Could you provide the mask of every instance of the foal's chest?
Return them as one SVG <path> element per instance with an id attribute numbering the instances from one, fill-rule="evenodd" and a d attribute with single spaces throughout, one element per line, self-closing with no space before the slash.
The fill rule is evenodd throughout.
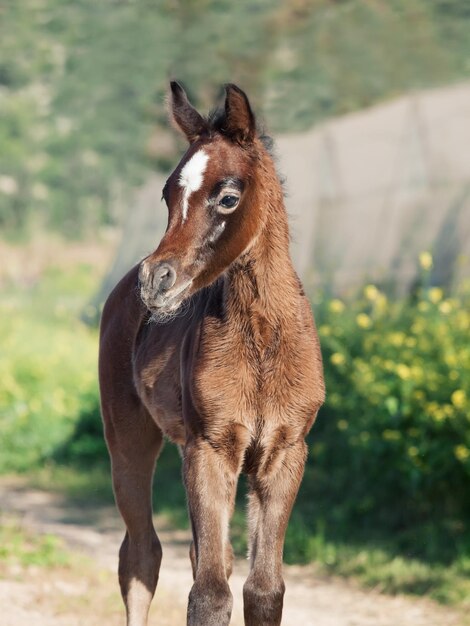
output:
<path id="1" fill-rule="evenodd" d="M 314 374 L 310 365 L 315 360 L 308 338 L 302 347 L 295 340 L 296 336 L 283 332 L 282 327 L 268 324 L 261 316 L 250 320 L 250 327 L 244 329 L 211 325 L 203 329 L 194 358 L 191 380 L 185 381 L 192 387 L 197 411 L 206 416 L 208 425 L 215 424 L 218 429 L 222 423 L 234 421 L 243 424 L 252 432 L 258 431 L 265 422 L 281 424 L 287 422 L 301 426 L 307 418 L 312 401 L 311 392 Z"/>

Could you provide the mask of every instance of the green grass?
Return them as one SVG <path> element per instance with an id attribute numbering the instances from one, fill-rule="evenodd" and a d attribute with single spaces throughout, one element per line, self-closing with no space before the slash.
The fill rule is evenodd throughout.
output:
<path id="1" fill-rule="evenodd" d="M 59 538 L 49 534 L 43 535 L 39 535 L 29 532 L 23 528 L 18 523 L 12 522 L 7 523 L 0 523 L 0 564 L 2 567 L 11 565 L 47 567 L 60 567 L 67 566 L 70 562 L 70 555 Z"/>
<path id="2" fill-rule="evenodd" d="M 390 547 L 376 546 L 372 543 L 357 544 L 331 540 L 326 538 L 324 529 L 320 529 L 314 534 L 302 532 L 294 521 L 289 532 L 291 539 L 297 535 L 297 542 L 303 542 L 312 561 L 320 564 L 325 573 L 338 575 L 355 580 L 365 587 L 369 587 L 392 595 L 397 594 L 424 595 L 444 604 L 466 607 L 470 607 L 470 559 L 463 555 L 454 560 L 449 566 L 399 555 L 390 541 Z"/>

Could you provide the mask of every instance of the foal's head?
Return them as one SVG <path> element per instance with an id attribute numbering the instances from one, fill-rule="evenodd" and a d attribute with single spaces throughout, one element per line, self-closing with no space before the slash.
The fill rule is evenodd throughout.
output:
<path id="1" fill-rule="evenodd" d="M 266 151 L 256 133 L 255 120 L 247 96 L 235 85 L 227 85 L 224 109 L 206 119 L 202 117 L 190 103 L 182 87 L 177 82 L 171 82 L 170 112 L 173 122 L 185 135 L 189 143 L 188 149 L 164 186 L 163 195 L 169 214 L 167 230 L 157 249 L 142 262 L 140 269 L 141 296 L 145 304 L 157 318 L 170 315 L 177 310 L 182 302 L 198 290 L 210 284 L 241 255 L 250 248 L 265 223 L 266 187 L 276 182 L 266 169 Z"/>

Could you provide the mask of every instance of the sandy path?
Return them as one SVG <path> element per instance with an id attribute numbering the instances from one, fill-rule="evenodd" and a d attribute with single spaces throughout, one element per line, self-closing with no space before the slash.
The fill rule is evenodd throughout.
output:
<path id="1" fill-rule="evenodd" d="M 365 591 L 341 580 L 320 577 L 313 567 L 285 566 L 285 578 L 287 587 L 282 626 L 456 626 L 462 623 L 461 616 L 455 611 L 441 607 L 430 601 L 399 596 L 391 597 L 372 591 Z M 113 572 L 117 571 L 117 553 L 123 534 L 123 529 L 115 507 L 103 506 L 92 508 L 77 507 L 58 494 L 30 489 L 16 479 L 0 481 L 0 510 L 19 516 L 23 525 L 37 532 L 54 534 L 62 538 L 70 548 L 83 552 L 95 560 L 100 568 Z M 176 531 L 168 527 L 162 519 L 156 518 L 156 525 L 164 550 L 159 586 L 153 603 L 150 624 L 179 626 L 185 624 L 186 599 L 192 582 L 188 554 L 189 534 L 185 531 Z M 40 585 L 29 582 L 0 581 L 0 605 L 11 608 L 2 615 L 1 624 L 20 626 L 33 623 L 39 626 L 74 626 L 81 623 L 91 626 L 90 621 L 58 621 L 51 615 L 47 621 L 38 621 L 40 615 L 48 612 Z M 243 626 L 242 609 L 242 587 L 247 574 L 247 562 L 238 559 L 230 583 L 234 597 L 233 626 Z M 29 586 L 27 591 L 36 601 L 24 601 L 25 589 L 20 586 Z M 118 605 L 115 610 L 119 616 L 115 624 L 123 624 Z"/>

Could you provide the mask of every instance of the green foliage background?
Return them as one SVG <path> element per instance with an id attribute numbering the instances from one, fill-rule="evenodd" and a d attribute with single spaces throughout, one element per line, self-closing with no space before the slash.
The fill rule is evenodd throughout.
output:
<path id="1" fill-rule="evenodd" d="M 150 168 L 167 166 L 175 148 L 167 133 L 163 100 L 169 77 L 176 77 L 186 83 L 196 103 L 205 109 L 212 106 L 223 82 L 239 82 L 249 93 L 272 131 L 306 128 L 322 118 L 360 108 L 408 90 L 466 78 L 470 69 L 470 13 L 467 0 L 261 0 L 233 2 L 226 0 L 21 0 L 4 0 L 0 8 L 0 227 L 12 236 L 45 225 L 75 237 L 116 220 L 115 201 L 144 179 Z"/>
<path id="2" fill-rule="evenodd" d="M 20 288 L 11 283 L 2 292 L 1 305 L 0 342 L 2 346 L 0 361 L 0 438 L 1 442 L 0 471 L 25 471 L 54 456 L 58 448 L 71 437 L 79 420 L 91 410 L 99 433 L 100 425 L 97 390 L 97 333 L 82 324 L 79 319 L 80 307 L 84 306 L 83 294 L 95 288 L 93 269 L 85 265 L 66 272 L 53 268 L 49 269 L 37 284 Z M 107 454 L 103 444 L 100 452 Z"/>
<path id="3" fill-rule="evenodd" d="M 312 463 L 306 483 L 315 502 L 315 494 L 321 493 L 322 504 L 331 506 L 332 513 L 325 513 L 325 520 L 347 536 L 352 526 L 369 538 L 389 536 L 409 555 L 420 556 L 429 560 L 454 558 L 457 553 L 469 551 L 468 520 L 470 516 L 468 489 L 470 474 L 470 347 L 467 340 L 470 327 L 470 300 L 468 290 L 446 300 L 439 288 L 420 288 L 412 299 L 389 302 L 385 295 L 371 285 L 365 288 L 365 295 L 346 307 L 340 300 L 322 301 L 319 305 L 320 332 L 329 396 L 316 429 L 312 435 Z"/>

